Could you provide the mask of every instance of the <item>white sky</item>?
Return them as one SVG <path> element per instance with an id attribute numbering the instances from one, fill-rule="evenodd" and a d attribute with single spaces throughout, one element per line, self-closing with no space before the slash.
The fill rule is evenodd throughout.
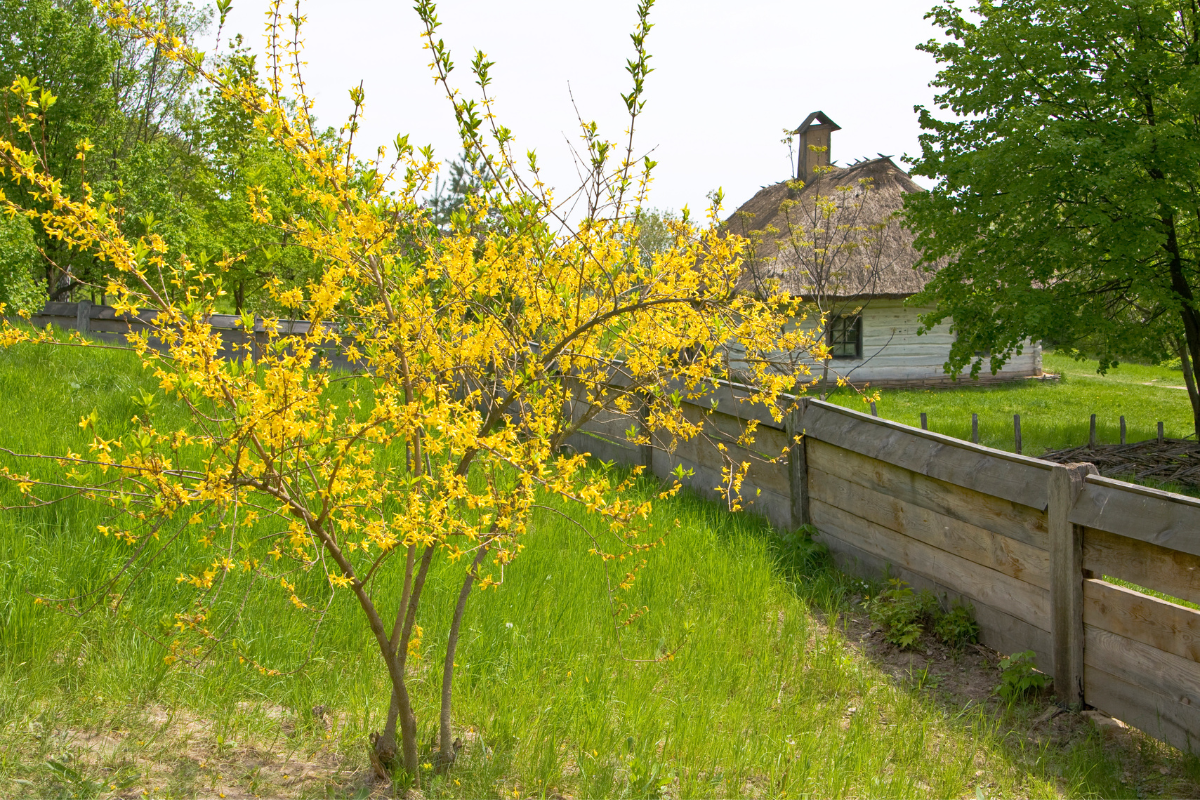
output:
<path id="1" fill-rule="evenodd" d="M 832 158 L 842 164 L 881 153 L 898 157 L 918 152 L 915 104 L 932 104 L 933 58 L 913 48 L 937 33 L 923 17 L 934 0 L 657 0 L 648 43 L 654 70 L 647 79 L 647 105 L 637 132 L 637 148 L 659 161 L 650 206 L 703 211 L 707 191 L 724 187 L 728 212 L 746 200 L 760 187 L 789 177 L 788 147 L 780 142 L 785 127 L 794 129 L 811 110 L 822 110 L 843 128 L 832 136 Z M 534 147 L 549 183 L 561 191 L 574 186 L 575 173 L 567 142 L 578 143 L 578 128 L 569 88 L 586 120 L 596 119 L 607 139 L 622 141 L 627 119 L 620 96 L 630 88 L 624 61 L 634 52 L 628 34 L 634 29 L 636 0 L 444 0 L 439 4 L 440 34 L 450 48 L 458 86 L 473 89 L 468 66 L 476 47 L 497 64 L 492 71 L 500 121 L 516 133 L 518 153 Z M 364 81 L 368 111 L 360 135 L 362 156 L 406 132 L 414 145 L 432 144 L 443 160 L 456 157 L 458 142 L 450 105 L 432 80 L 411 0 L 309 0 L 301 7 L 306 15 L 306 78 L 323 124 L 340 125 L 350 108 L 348 89 Z M 263 0 L 235 0 L 222 37 L 239 32 L 258 50 L 262 48 Z"/>

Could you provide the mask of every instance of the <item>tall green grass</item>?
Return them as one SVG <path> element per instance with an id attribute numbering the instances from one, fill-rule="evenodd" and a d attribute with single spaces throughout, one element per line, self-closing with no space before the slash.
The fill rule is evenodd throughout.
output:
<path id="1" fill-rule="evenodd" d="M 615 623 L 601 563 L 587 555 L 587 533 L 552 511 L 566 509 L 552 499 L 534 521 L 526 550 L 507 570 L 502 588 L 474 594 L 466 616 L 456 681 L 455 724 L 467 745 L 448 778 L 424 774 L 426 796 L 772 796 L 1127 796 L 1122 763 L 1093 735 L 1056 748 L 1011 735 L 985 707 L 951 708 L 887 676 L 847 644 L 837 622 L 860 585 L 784 545 L 765 523 L 689 495 L 656 504 L 652 523 L 669 534 L 624 602 L 648 611 L 628 628 Z M 328 774 L 303 791 L 343 795 L 360 788 L 368 732 L 380 728 L 389 690 L 368 629 L 345 593 L 335 601 L 306 661 L 312 626 L 276 592 L 253 594 L 238 638 L 244 651 L 266 665 L 301 669 L 294 674 L 264 675 L 239 663 L 233 650 L 223 650 L 201 669 L 169 668 L 154 637 L 182 603 L 173 578 L 199 553 L 183 542 L 134 589 L 127 603 L 76 618 L 35 602 L 34 595 L 67 595 L 99 585 L 128 554 L 124 546 L 96 535 L 99 511 L 73 500 L 51 508 L 0 515 L 0 794 L 22 796 L 102 796 L 123 777 L 155 796 L 211 796 L 224 785 L 268 796 L 295 792 L 276 765 L 292 753 L 320 753 L 359 775 Z M 128 355 L 112 352 L 19 348 L 0 352 L 0 446 L 22 451 L 58 452 L 83 446 L 78 420 L 95 408 L 107 425 L 118 426 L 135 412 L 129 396 L 152 384 Z M 432 738 L 440 689 L 440 651 L 463 566 L 436 562 L 420 619 L 425 643 L 412 684 L 423 752 Z M 81 749 L 61 734 L 72 731 L 104 732 L 119 742 L 114 755 L 68 760 Z M 67 779 L 47 765 L 50 759 L 72 765 L 93 785 Z M 1171 759 L 1165 749 L 1146 741 L 1142 760 Z M 327 732 L 310 709 L 326 708 L 335 727 Z M 636 490 L 650 497 L 659 488 L 646 481 Z M 377 591 L 397 595 L 394 577 Z M 16 493 L 5 487 L 0 500 L 11 504 Z M 585 529 L 596 522 L 571 510 Z"/>
<path id="2" fill-rule="evenodd" d="M 1177 438 L 1194 435 L 1189 398 L 1183 387 L 1182 372 L 1161 367 L 1124 363 L 1102 376 L 1096 372 L 1096 360 L 1081 361 L 1049 351 L 1043 357 L 1044 370 L 1061 376 L 1057 381 L 1018 381 L 1007 384 L 971 387 L 969 376 L 960 378 L 965 388 L 943 389 L 882 390 L 876 407 L 880 416 L 918 427 L 922 411 L 926 413 L 930 430 L 970 441 L 972 413 L 979 415 L 980 444 L 1012 452 L 1015 448 L 1013 414 L 1020 414 L 1024 455 L 1039 456 L 1042 452 L 1088 444 L 1091 414 L 1096 414 L 1098 441 L 1104 444 L 1120 442 L 1120 416 L 1126 416 L 1128 442 L 1157 438 L 1157 422 L 1164 421 L 1165 436 Z M 829 401 L 858 410 L 867 410 L 861 398 L 846 388 L 830 393 Z"/>

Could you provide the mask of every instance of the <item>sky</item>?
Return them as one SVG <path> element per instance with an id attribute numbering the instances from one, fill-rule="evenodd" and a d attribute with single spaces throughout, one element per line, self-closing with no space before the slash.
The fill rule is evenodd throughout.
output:
<path id="1" fill-rule="evenodd" d="M 722 187 L 727 212 L 749 199 L 761 187 L 788 178 L 792 169 L 783 129 L 795 129 L 811 111 L 822 110 L 843 128 L 833 134 L 831 157 L 842 164 L 879 154 L 900 157 L 918 152 L 919 127 L 913 105 L 932 105 L 935 61 L 914 47 L 938 33 L 924 17 L 934 0 L 658 0 L 651 13 L 652 29 L 647 41 L 654 70 L 646 80 L 646 108 L 636 127 L 635 150 L 658 161 L 649 204 L 660 209 L 704 209 L 708 192 Z M 438 6 L 440 32 L 457 67 L 451 78 L 465 92 L 473 87 L 468 65 L 476 48 L 490 58 L 499 121 L 514 131 L 518 153 L 535 148 L 548 183 L 563 194 L 578 183 L 571 148 L 580 144 L 577 114 L 597 122 L 605 138 L 623 142 L 628 120 L 620 95 L 630 89 L 624 61 L 634 53 L 629 37 L 636 24 L 636 0 L 444 0 Z M 440 158 L 453 160 L 459 149 L 451 106 L 429 71 L 429 53 L 421 48 L 420 22 L 410 0 L 309 0 L 300 7 L 306 18 L 305 78 L 322 124 L 340 125 L 351 108 L 349 89 L 363 82 L 367 106 L 359 137 L 362 156 L 406 133 L 414 145 L 431 144 Z M 247 44 L 262 51 L 265 1 L 234 0 L 221 38 L 241 32 Z"/>

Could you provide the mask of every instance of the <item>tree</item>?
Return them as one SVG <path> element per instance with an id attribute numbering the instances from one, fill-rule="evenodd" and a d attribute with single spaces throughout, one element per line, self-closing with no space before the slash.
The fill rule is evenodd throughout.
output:
<path id="1" fill-rule="evenodd" d="M 906 216 L 927 262 L 948 261 L 916 300 L 936 305 L 923 322 L 929 326 L 952 317 L 957 338 L 947 367 L 977 373 L 986 357 L 994 372 L 1031 337 L 1098 352 L 1102 372 L 1124 358 L 1164 359 L 1163 342 L 1174 342 L 1190 376 L 1200 355 L 1200 313 L 1195 298 L 1200 239 L 1200 12 L 1194 4 L 1147 0 L 1015 0 L 999 3 L 983 0 L 966 15 L 952 0 L 934 8 L 929 15 L 950 39 L 921 45 L 943 65 L 934 83 L 938 108 L 955 116 L 947 121 L 920 105 L 921 151 L 912 171 L 939 180 L 929 195 L 908 197 Z M 1196 428 L 1200 433 L 1200 400 L 1194 380 L 1188 381 Z"/>
<path id="2" fill-rule="evenodd" d="M 288 17 L 280 1 L 271 6 L 266 92 L 250 82 L 224 83 L 169 29 L 116 3 L 107 10 L 112 25 L 138 33 L 164 54 L 239 97 L 274 147 L 303 168 L 305 200 L 323 214 L 278 220 L 250 188 L 256 221 L 285 228 L 319 263 L 320 272 L 306 287 L 271 285 L 277 302 L 312 323 L 303 336 L 281 337 L 276 318 L 265 319 L 266 343 L 225 361 L 207 319 L 220 299 L 220 278 L 151 231 L 133 240 L 122 231 L 112 202 L 89 193 L 67 194 L 32 144 L 0 138 L 0 162 L 36 202 L 22 207 L 9 196 L 5 207 L 103 259 L 113 277 L 107 288 L 119 313 L 155 309 L 154 332 L 130 343 L 159 381 L 162 398 L 144 396 L 133 421 L 83 420 L 95 435 L 89 454 L 57 454 L 64 473 L 50 486 L 5 465 L 2 472 L 37 503 L 79 493 L 113 507 L 113 522 L 99 530 L 131 545 L 130 565 L 113 581 L 128 582 L 133 568 L 186 538 L 209 548 L 212 557 L 178 578 L 180 610 L 167 659 L 199 662 L 241 614 L 230 594 L 269 585 L 300 611 L 318 608 L 343 591 L 355 598 L 393 688 L 391 706 L 374 755 L 418 778 L 417 726 L 405 676 L 409 655 L 422 640 L 422 591 L 435 556 L 463 564 L 463 581 L 445 645 L 439 728 L 442 767 L 453 758 L 451 723 L 453 669 L 462 615 L 473 590 L 497 587 L 528 532 L 530 514 L 545 493 L 561 496 L 607 521 L 607 534 L 594 540 L 591 554 L 619 572 L 619 588 L 631 586 L 659 534 L 646 528 L 647 504 L 630 502 L 620 481 L 559 446 L 602 409 L 636 416 L 641 398 L 648 398 L 650 427 L 685 440 L 699 434 L 703 422 L 685 418 L 680 400 L 705 394 L 710 376 L 728 373 L 721 346 L 732 339 L 752 355 L 777 346 L 778 331 L 795 304 L 736 293 L 741 242 L 717 231 L 715 208 L 706 227 L 680 224 L 674 246 L 647 265 L 640 258 L 636 220 L 654 162 L 634 157 L 632 133 L 644 104 L 650 2 L 640 5 L 627 106 L 631 136 L 622 150 L 585 125 L 588 184 L 580 190 L 586 213 L 576 222 L 557 216 L 559 205 L 540 179 L 535 154 L 519 169 L 512 132 L 497 123 L 489 91 L 491 63 L 479 52 L 471 65 L 482 99 L 466 100 L 447 79 L 452 67 L 432 2 L 417 4 L 436 76 L 452 104 L 465 150 L 479 158 L 480 186 L 448 234 L 437 229 L 420 200 L 437 169 L 429 148 L 418 151 L 398 136 L 390 161 L 381 154 L 360 168 L 351 145 L 366 103 L 362 88 L 351 91 L 355 109 L 333 142 L 317 130 L 307 96 L 288 103 L 283 86 L 300 86 L 300 17 Z M 755 371 L 762 401 L 782 415 L 778 394 L 790 381 L 762 367 Z M 341 347 L 361 371 L 335 375 L 318 362 L 326 347 Z M 192 418 L 185 428 L 159 427 L 157 407 L 178 403 Z M 0 343 L 53 342 L 52 336 L 6 325 Z M 728 460 L 723 478 L 735 492 L 748 466 Z M 12 122 L 25 134 L 36 129 L 40 111 L 34 107 Z M 381 587 L 385 574 L 403 588 L 398 599 Z M 471 234 L 484 219 L 494 219 L 482 241 Z M 802 335 L 783 337 L 787 347 L 803 347 Z M 678 354 L 690 347 L 694 354 L 682 368 Z M 350 398 L 334 408 L 334 387 Z M 644 444 L 646 435 L 633 426 L 629 437 Z M 274 669 L 239 651 L 252 667 Z"/>
<path id="3" fill-rule="evenodd" d="M 189 157 L 190 144 L 183 134 L 183 124 L 191 113 L 192 73 L 135 38 L 109 30 L 88 0 L 0 0 L 0 86 L 7 88 L 22 79 L 37 87 L 37 102 L 47 104 L 38 126 L 39 150 L 47 170 L 76 194 L 85 181 L 99 194 L 110 193 L 125 214 L 122 221 L 126 234 L 137 235 L 152 227 L 174 244 L 181 244 L 182 231 L 191 212 L 183 191 L 197 162 Z M 42 281 L 48 300 L 64 299 L 80 286 L 103 286 L 102 264 L 89 254 L 73 251 L 35 225 L 35 243 L 44 259 Z M 204 28 L 207 19 L 177 0 L 163 0 L 155 5 L 165 23 L 186 39 Z M 5 120 L 20 112 L 14 105 L 17 95 L 4 91 Z M 85 168 L 78 156 L 81 141 L 92 149 Z M 20 190 L 0 175 L 0 190 Z M 9 139 L 20 133 L 10 128 Z"/>

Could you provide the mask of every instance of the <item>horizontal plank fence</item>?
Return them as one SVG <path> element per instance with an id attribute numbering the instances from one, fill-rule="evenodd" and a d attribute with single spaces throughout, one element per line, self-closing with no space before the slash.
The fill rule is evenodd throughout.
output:
<path id="1" fill-rule="evenodd" d="M 124 344 L 128 335 L 153 332 L 154 311 L 141 311 L 135 315 L 118 315 L 113 307 L 83 301 L 78 303 L 50 302 L 28 321 L 38 329 L 49 325 L 68 330 L 77 330 L 101 341 Z M 232 360 L 240 357 L 238 349 L 248 344 L 253 347 L 265 344 L 267 336 L 261 319 L 256 319 L 253 331 L 242 328 L 241 317 L 235 315 L 213 314 L 207 320 L 222 341 L 221 357 Z M 310 323 L 303 320 L 279 320 L 279 334 L 284 337 L 306 335 L 310 329 Z M 353 369 L 340 347 L 328 347 L 318 356 L 327 360 L 334 369 L 347 370 Z M 157 346 L 152 336 L 150 346 Z"/>
<path id="2" fill-rule="evenodd" d="M 983 643 L 1005 653 L 1033 650 L 1039 669 L 1053 676 L 1056 694 L 1065 702 L 1090 705 L 1189 753 L 1200 749 L 1200 612 L 1168 598 L 1200 605 L 1200 500 L 1100 477 L 1091 464 L 1060 464 L 997 450 L 921 429 L 913 427 L 804 397 L 783 420 L 775 420 L 746 387 L 714 380 L 700 398 L 682 400 L 684 414 L 703 425 L 704 435 L 685 441 L 669 441 L 654 433 L 649 445 L 630 440 L 647 432 L 645 403 L 628 414 L 577 407 L 571 413 L 593 415 L 567 444 L 609 462 L 643 466 L 667 481 L 678 477 L 701 494 L 729 500 L 721 470 L 731 460 L 752 462 L 740 494 L 743 507 L 785 530 L 812 524 L 842 570 L 867 577 L 889 574 L 934 592 L 945 606 L 956 601 L 973 605 Z M 149 329 L 151 318 L 118 319 L 109 307 L 51 302 L 32 322 L 82 330 L 101 339 L 120 340 L 128 332 Z M 232 349 L 266 335 L 260 330 L 242 331 L 239 317 L 214 315 L 211 322 Z M 757 428 L 752 451 L 738 444 L 740 434 L 751 421 Z M 307 323 L 282 321 L 283 333 L 307 333 Z M 335 368 L 350 368 L 339 352 L 326 355 Z"/>
<path id="3" fill-rule="evenodd" d="M 720 473 L 727 459 L 755 459 L 740 493 L 744 507 L 782 529 L 812 524 L 842 570 L 865 577 L 893 576 L 934 592 L 945 607 L 954 602 L 971 603 L 985 644 L 1007 654 L 1032 649 L 1039 669 L 1051 675 L 1061 701 L 1094 707 L 1186 752 L 1197 752 L 1200 735 L 1200 611 L 1111 581 L 1119 580 L 1187 602 L 1200 603 L 1200 500 L 1099 477 L 1090 464 L 1059 464 L 993 449 L 804 397 L 795 412 L 777 423 L 740 387 L 715 381 L 712 394 L 684 403 L 687 416 L 704 422 L 706 436 L 675 443 L 654 440 L 650 449 L 629 442 L 630 418 L 595 421 L 569 442 L 574 448 L 625 464 L 642 464 L 667 481 L 677 477 L 702 494 L 725 499 Z M 758 421 L 754 452 L 737 447 L 733 440 L 748 420 Z M 787 450 L 787 458 L 766 461 Z"/>

